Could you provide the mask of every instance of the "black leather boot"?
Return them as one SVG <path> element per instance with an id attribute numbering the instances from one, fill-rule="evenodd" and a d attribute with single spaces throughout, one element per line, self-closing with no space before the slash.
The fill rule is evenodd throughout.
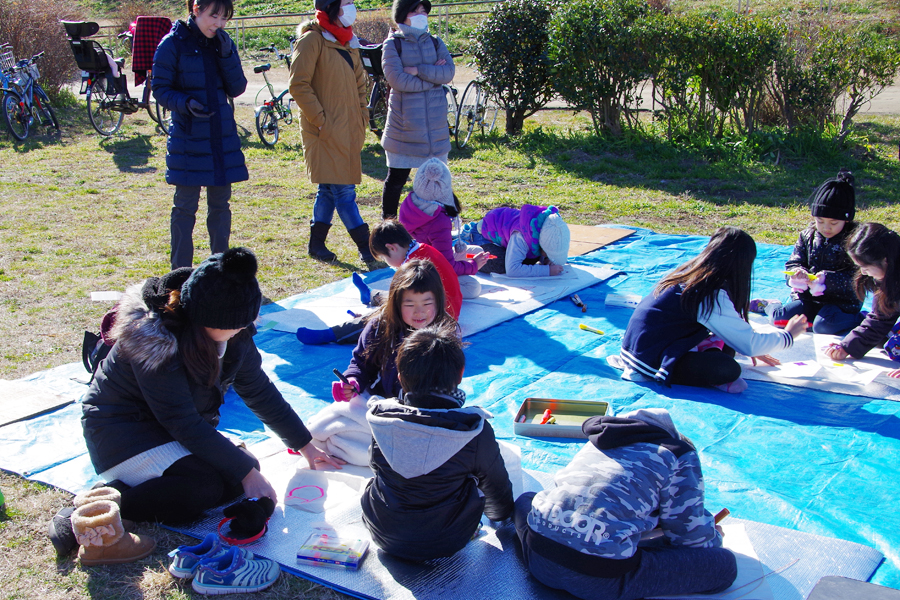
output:
<path id="1" fill-rule="evenodd" d="M 335 261 L 336 255 L 327 248 L 325 243 L 331 224 L 320 222 L 311 222 L 310 233 L 310 238 L 308 248 L 308 254 L 315 259 L 330 263 Z"/>
<path id="2" fill-rule="evenodd" d="M 369 228 L 367 224 L 363 223 L 362 225 L 348 231 L 353 241 L 356 245 L 360 253 L 360 257 L 370 270 L 374 270 L 380 268 L 384 265 L 375 259 L 371 252 L 369 245 Z"/>

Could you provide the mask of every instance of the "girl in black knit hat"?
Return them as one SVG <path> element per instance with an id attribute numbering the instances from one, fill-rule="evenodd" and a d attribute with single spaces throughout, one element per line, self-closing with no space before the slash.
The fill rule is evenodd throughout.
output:
<path id="1" fill-rule="evenodd" d="M 844 335 L 862 322 L 861 302 L 857 297 L 852 283 L 857 269 L 844 247 L 855 228 L 855 195 L 853 174 L 843 168 L 835 178 L 827 180 L 817 188 L 810 201 L 810 208 L 814 223 L 801 232 L 792 254 L 785 267 L 787 285 L 792 288 L 791 301 L 784 306 L 780 301 L 755 300 L 751 301 L 751 310 L 768 314 L 776 325 L 781 325 L 797 314 L 805 314 L 815 333 Z"/>
<path id="2" fill-rule="evenodd" d="M 115 345 L 101 364 L 83 402 L 83 430 L 90 458 L 99 476 L 121 492 L 121 517 L 136 521 L 185 522 L 197 518 L 203 511 L 231 500 L 243 493 L 248 497 L 268 497 L 277 502 L 276 491 L 259 470 L 258 460 L 217 431 L 219 411 L 230 386 L 261 421 L 275 431 L 288 447 L 301 451 L 312 469 L 324 464 L 338 466 L 342 462 L 313 447 L 311 434 L 262 369 L 260 355 L 254 343 L 252 325 L 259 312 L 262 295 L 256 278 L 257 262 L 253 252 L 243 248 L 235 248 L 210 257 L 194 270 L 183 269 L 130 288 L 117 306 L 113 334 Z"/>

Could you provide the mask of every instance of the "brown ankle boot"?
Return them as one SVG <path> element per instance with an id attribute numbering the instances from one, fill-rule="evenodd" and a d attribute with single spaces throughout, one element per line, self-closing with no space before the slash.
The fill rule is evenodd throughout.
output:
<path id="1" fill-rule="evenodd" d="M 76 539 L 81 546 L 77 555 L 84 566 L 126 563 L 134 562 L 149 555 L 155 549 L 156 543 L 152 538 L 124 532 L 118 504 L 109 500 L 100 500 L 83 505 L 75 510 L 71 518 Z"/>

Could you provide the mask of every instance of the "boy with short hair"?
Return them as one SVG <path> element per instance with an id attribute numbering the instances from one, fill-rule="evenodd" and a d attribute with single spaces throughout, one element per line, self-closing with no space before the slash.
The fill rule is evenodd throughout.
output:
<path id="1" fill-rule="evenodd" d="M 370 235 L 370 249 L 375 256 L 392 267 L 397 268 L 409 260 L 416 259 L 423 259 L 432 262 L 438 270 L 444 287 L 447 300 L 447 312 L 458 321 L 463 298 L 458 277 L 450 264 L 442 254 L 430 245 L 416 242 L 402 224 L 394 219 L 388 219 L 375 226 Z"/>
<path id="2" fill-rule="evenodd" d="M 386 552 L 401 558 L 418 561 L 452 555 L 464 547 L 478 530 L 482 513 L 495 522 L 510 518 L 514 507 L 511 483 L 492 429 L 487 420 L 491 415 L 479 407 L 463 408 L 465 393 L 458 388 L 466 364 L 461 341 L 454 327 L 433 325 L 415 331 L 404 340 L 398 352 L 396 362 L 403 393 L 396 399 L 372 398 L 366 418 L 372 429 L 373 439 L 370 451 L 370 466 L 375 474 L 361 498 L 363 520 L 375 543 Z"/>

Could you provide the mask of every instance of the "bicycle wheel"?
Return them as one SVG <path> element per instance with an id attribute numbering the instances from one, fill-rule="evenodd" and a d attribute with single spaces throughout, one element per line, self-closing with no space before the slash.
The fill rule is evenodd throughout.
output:
<path id="1" fill-rule="evenodd" d="M 86 98 L 89 120 L 97 132 L 104 136 L 113 136 L 119 129 L 124 117 L 124 113 L 110 108 L 111 101 L 106 93 L 106 82 L 104 78 L 99 78 L 93 81 L 87 92 Z"/>
<path id="2" fill-rule="evenodd" d="M 2 118 L 7 128 L 15 139 L 19 141 L 24 141 L 28 135 L 29 123 L 29 115 L 23 110 L 21 97 L 17 93 L 8 90 L 3 97 L 2 102 Z"/>
<path id="3" fill-rule="evenodd" d="M 272 106 L 260 106 L 256 112 L 256 130 L 263 144 L 270 147 L 274 146 L 278 140 L 279 134 L 279 130 L 278 119 Z"/>
<path id="4" fill-rule="evenodd" d="M 389 89 L 386 83 L 380 80 L 376 80 L 371 93 L 369 106 L 370 122 L 370 129 L 376 136 L 380 138 L 386 125 L 388 108 L 388 99 Z"/>
<path id="5" fill-rule="evenodd" d="M 172 117 L 170 111 L 168 109 L 157 102 L 155 102 L 155 110 L 156 116 L 155 120 L 157 124 L 157 129 L 161 131 L 165 135 L 169 135 L 169 131 L 172 123 Z"/>
<path id="6" fill-rule="evenodd" d="M 50 103 L 49 98 L 46 93 L 39 85 L 35 84 L 34 89 L 33 101 L 38 110 L 38 114 L 41 124 L 59 131 L 60 127 L 56 114 Z"/>
<path id="7" fill-rule="evenodd" d="M 483 99 L 484 103 L 482 130 L 485 133 L 489 135 L 494 130 L 499 110 L 499 106 L 490 95 Z"/>
<path id="8" fill-rule="evenodd" d="M 448 112 L 447 118 L 449 129 L 449 134 L 451 137 L 455 136 L 458 108 L 456 97 L 456 91 L 451 85 L 444 84 L 443 86 L 447 100 Z"/>
<path id="9" fill-rule="evenodd" d="M 476 126 L 480 121 L 480 111 L 483 110 L 481 103 L 481 88 L 479 82 L 474 80 L 467 85 L 459 104 L 455 136 L 457 148 L 462 149 L 467 145 Z"/>

